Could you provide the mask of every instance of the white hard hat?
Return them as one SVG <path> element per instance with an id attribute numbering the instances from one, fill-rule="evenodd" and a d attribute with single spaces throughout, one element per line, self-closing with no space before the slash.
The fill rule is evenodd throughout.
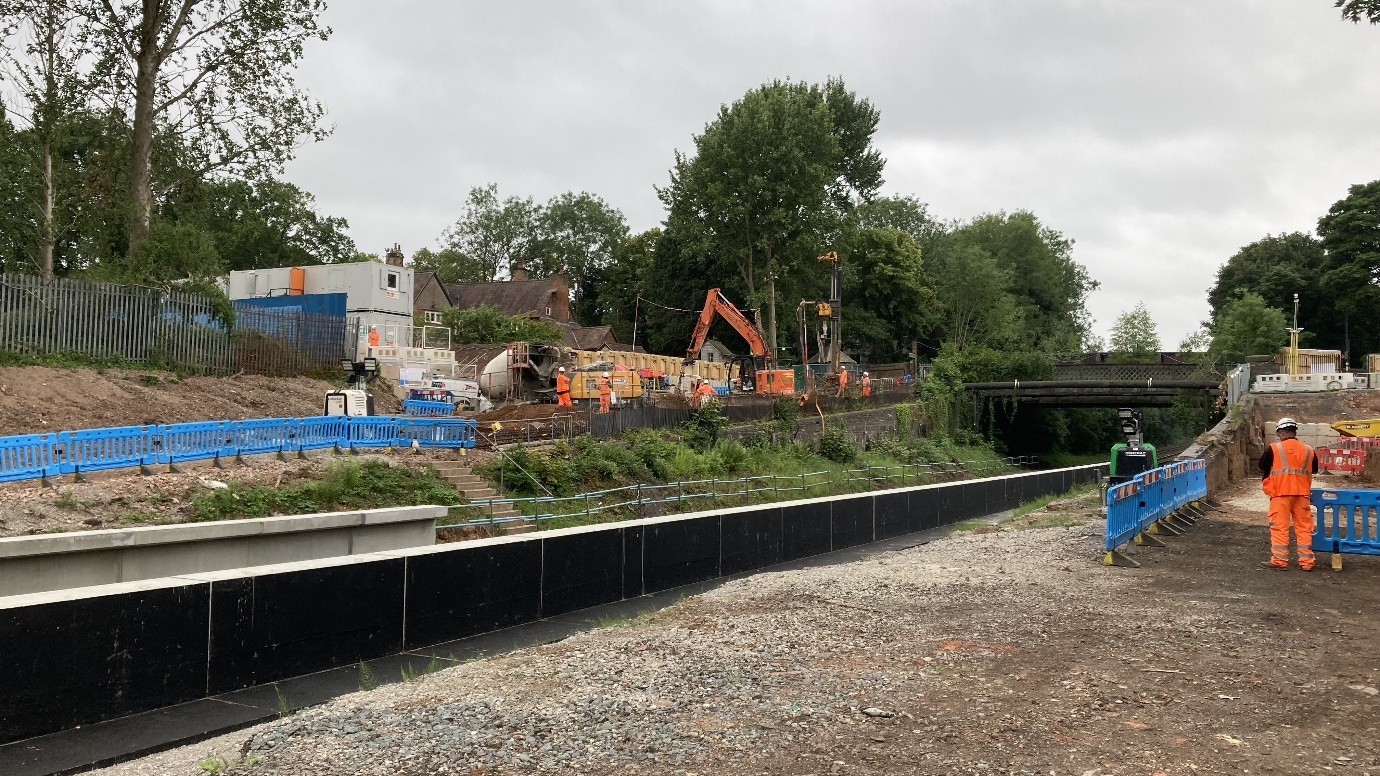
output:
<path id="1" fill-rule="evenodd" d="M 559 367 L 558 370 L 558 371 L 562 373 L 566 371 L 567 370 L 563 367 Z"/>
<path id="2" fill-rule="evenodd" d="M 868 376 L 869 374 L 869 372 L 865 371 L 863 373 L 864 376 Z"/>
<path id="3" fill-rule="evenodd" d="M 1284 417 L 1279 420 L 1276 425 L 1276 431 L 1287 429 L 1298 429 L 1298 424 L 1293 418 Z"/>
<path id="4" fill-rule="evenodd" d="M 609 377 L 610 375 L 610 373 L 606 371 L 602 373 L 603 378 L 604 377 Z"/>

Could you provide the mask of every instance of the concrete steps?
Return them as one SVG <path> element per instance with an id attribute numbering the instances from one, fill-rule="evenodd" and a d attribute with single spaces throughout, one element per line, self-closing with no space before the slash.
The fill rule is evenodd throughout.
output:
<path id="1" fill-rule="evenodd" d="M 471 502 L 495 498 L 499 495 L 497 491 L 488 485 L 484 478 L 473 474 L 468 466 L 460 462 L 441 461 L 434 464 L 438 474 Z M 535 524 L 524 521 L 500 523 L 495 525 L 497 532 L 502 534 L 521 533 L 536 529 Z M 489 505 L 483 507 L 483 511 L 495 518 L 518 518 L 523 514 L 508 505 Z"/>

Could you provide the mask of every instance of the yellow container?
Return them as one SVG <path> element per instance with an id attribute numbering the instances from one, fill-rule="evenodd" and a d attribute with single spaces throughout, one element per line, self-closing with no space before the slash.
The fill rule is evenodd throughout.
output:
<path id="1" fill-rule="evenodd" d="M 616 371 L 610 373 L 610 383 L 612 390 L 620 400 L 642 397 L 642 385 L 638 373 L 630 371 Z M 599 397 L 599 382 L 602 372 L 576 372 L 571 375 L 571 398 L 576 399 L 591 399 L 597 401 Z"/>

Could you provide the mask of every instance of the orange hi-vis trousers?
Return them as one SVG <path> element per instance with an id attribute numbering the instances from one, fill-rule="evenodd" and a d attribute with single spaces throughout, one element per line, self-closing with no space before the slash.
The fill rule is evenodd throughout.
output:
<path id="1" fill-rule="evenodd" d="M 1288 496 L 1271 497 L 1268 515 L 1271 541 L 1271 564 L 1277 567 L 1287 567 L 1289 558 L 1289 532 L 1292 524 L 1296 541 L 1299 568 L 1312 569 L 1316 560 L 1311 547 L 1311 535 L 1315 526 L 1310 504 L 1310 495 L 1293 495 Z"/>

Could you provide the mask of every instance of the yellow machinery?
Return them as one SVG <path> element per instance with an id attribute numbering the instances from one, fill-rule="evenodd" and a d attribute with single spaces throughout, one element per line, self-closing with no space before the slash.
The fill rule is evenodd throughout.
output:
<path id="1" fill-rule="evenodd" d="M 1337 431 L 1344 436 L 1357 437 L 1375 437 L 1380 436 L 1380 418 L 1366 419 L 1341 421 L 1331 424 L 1331 428 Z"/>
<path id="2" fill-rule="evenodd" d="M 611 371 L 609 379 L 612 391 L 620 402 L 641 397 L 643 393 L 641 381 L 638 373 L 631 371 Z M 571 399 L 599 400 L 599 382 L 603 371 L 576 371 L 568 373 L 571 379 Z"/>

